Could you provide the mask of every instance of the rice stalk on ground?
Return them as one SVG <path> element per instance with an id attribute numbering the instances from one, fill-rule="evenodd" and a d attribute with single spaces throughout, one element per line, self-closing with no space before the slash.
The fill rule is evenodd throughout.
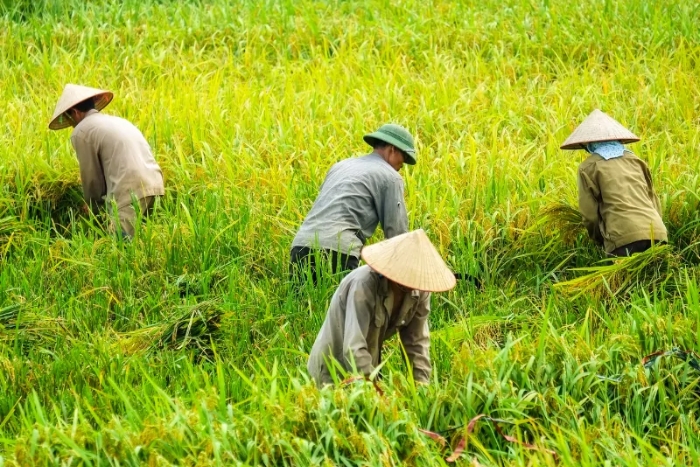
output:
<path id="1" fill-rule="evenodd" d="M 612 258 L 604 261 L 604 265 L 573 269 L 585 274 L 563 282 L 556 283 L 554 287 L 570 295 L 579 296 L 583 294 L 599 299 L 606 297 L 622 295 L 637 287 L 649 291 L 661 291 L 675 287 L 682 270 L 682 260 L 671 245 L 666 244 L 653 247 L 645 252 L 634 254 L 630 257 Z"/>
<path id="2" fill-rule="evenodd" d="M 47 316 L 31 310 L 28 306 L 13 304 L 0 309 L 0 343 L 7 345 L 20 344 L 20 348 L 23 344 L 36 344 L 50 347 L 60 337 L 67 340 L 71 337 L 63 319 Z"/>
<path id="3" fill-rule="evenodd" d="M 150 355 L 164 349 L 176 350 L 191 349 L 199 351 L 203 355 L 209 354 L 212 349 L 212 342 L 217 336 L 224 312 L 211 303 L 200 303 L 195 306 L 187 307 L 162 321 L 136 330 L 119 333 L 115 333 L 115 340 L 114 345 L 127 355 Z"/>

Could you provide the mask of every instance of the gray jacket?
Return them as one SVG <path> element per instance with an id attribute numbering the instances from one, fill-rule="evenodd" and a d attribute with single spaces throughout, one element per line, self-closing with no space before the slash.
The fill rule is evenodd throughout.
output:
<path id="1" fill-rule="evenodd" d="M 430 340 L 428 321 L 430 310 L 430 293 L 416 291 L 406 294 L 397 313 L 392 315 L 394 303 L 393 293 L 387 279 L 363 265 L 345 277 L 334 294 L 324 322 L 310 353 L 307 369 L 319 386 L 333 382 L 326 362 L 333 358 L 347 371 L 352 371 L 354 362 L 356 368 L 362 375 L 369 375 L 380 363 L 382 346 L 385 340 L 398 333 L 412 367 L 415 382 L 429 382 L 431 370 L 429 351 Z"/>
<path id="2" fill-rule="evenodd" d="M 408 222 L 406 208 L 404 202 L 404 186 L 402 177 L 379 154 L 373 153 L 366 156 L 344 160 L 333 165 L 327 174 L 316 200 L 292 242 L 292 247 L 303 247 L 327 249 L 358 257 L 365 240 L 373 235 L 378 225 L 381 223 L 386 239 L 408 232 Z"/>

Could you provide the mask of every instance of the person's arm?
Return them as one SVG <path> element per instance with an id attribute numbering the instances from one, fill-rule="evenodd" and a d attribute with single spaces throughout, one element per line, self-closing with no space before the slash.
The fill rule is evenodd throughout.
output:
<path id="1" fill-rule="evenodd" d="M 365 376 L 369 376 L 374 369 L 372 362 L 372 357 L 369 350 L 366 339 L 371 321 L 373 319 L 375 298 L 370 290 L 361 283 L 356 283 L 350 289 L 347 296 L 344 329 L 343 353 L 348 362 L 354 362 L 357 369 Z"/>
<path id="2" fill-rule="evenodd" d="M 94 146 L 91 142 L 80 133 L 74 133 L 71 137 L 71 141 L 76 153 L 79 164 L 82 184 L 85 201 L 94 209 L 99 208 L 105 203 L 103 198 L 106 194 L 106 184 L 102 166 L 99 156 L 98 148 Z"/>
<path id="3" fill-rule="evenodd" d="M 430 337 L 428 319 L 430 311 L 430 293 L 427 297 L 419 303 L 416 313 L 411 321 L 406 327 L 400 328 L 399 333 L 400 338 L 412 368 L 414 381 L 422 383 L 429 383 L 432 368 L 429 354 L 430 342 Z"/>
<path id="4" fill-rule="evenodd" d="M 408 232 L 408 221 L 406 208 L 404 198 L 403 182 L 400 180 L 389 180 L 385 186 L 379 205 L 379 219 L 386 239 Z"/>
<path id="5" fill-rule="evenodd" d="M 599 226 L 599 220 L 597 196 L 600 195 L 588 176 L 584 171 L 579 170 L 578 175 L 578 188 L 579 210 L 582 216 L 583 222 L 587 230 L 590 237 L 598 244 L 602 244 L 603 240 Z"/>

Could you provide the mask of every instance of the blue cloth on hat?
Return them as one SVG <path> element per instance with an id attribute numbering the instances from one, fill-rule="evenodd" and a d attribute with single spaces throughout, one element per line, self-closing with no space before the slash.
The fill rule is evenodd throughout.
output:
<path id="1" fill-rule="evenodd" d="M 602 142 L 598 142 L 588 143 L 586 147 L 589 153 L 595 153 L 607 160 L 619 157 L 621 157 L 626 149 L 624 145 L 618 141 L 606 141 Z"/>

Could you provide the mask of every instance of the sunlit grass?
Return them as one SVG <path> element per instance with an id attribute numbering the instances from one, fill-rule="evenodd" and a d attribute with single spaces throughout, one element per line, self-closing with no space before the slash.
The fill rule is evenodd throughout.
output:
<path id="1" fill-rule="evenodd" d="M 4 110 L 0 131 L 0 465 L 440 465 L 465 433 L 464 424 L 480 413 L 514 422 L 502 426 L 507 434 L 542 448 L 528 451 L 504 440 L 489 424 L 478 425 L 459 463 L 488 465 L 699 465 L 697 372 L 685 362 L 668 356 L 645 368 L 641 358 L 658 350 L 699 349 L 700 299 L 696 266 L 700 261 L 699 103 L 700 9 L 691 2 L 589 1 L 502 2 L 336 1 L 8 1 L 0 1 L 0 97 Z M 313 202 L 326 170 L 337 160 L 367 152 L 361 135 L 390 120 L 405 125 L 417 136 L 418 165 L 403 170 L 410 226 L 424 228 L 454 270 L 479 280 L 460 281 L 454 292 L 434 295 L 431 315 L 433 382 L 419 389 L 406 379 L 401 348 L 393 341 L 384 352 L 383 397 L 369 383 L 317 390 L 304 372 L 306 358 L 339 277 L 330 278 L 296 296 L 287 282 L 288 251 L 294 232 Z M 57 97 L 67 81 L 114 90 L 116 98 L 105 111 L 134 121 L 150 142 L 166 177 L 166 197 L 130 243 L 104 235 L 98 218 L 80 214 L 80 179 L 68 131 L 52 132 L 46 127 Z M 643 138 L 629 148 L 649 162 L 663 206 L 672 245 L 660 252 L 605 266 L 603 252 L 588 241 L 576 215 L 576 168 L 584 154 L 557 149 L 568 134 L 593 108 L 602 108 Z M 419 432 L 421 428 L 441 433 L 451 446 L 444 448 Z"/>

